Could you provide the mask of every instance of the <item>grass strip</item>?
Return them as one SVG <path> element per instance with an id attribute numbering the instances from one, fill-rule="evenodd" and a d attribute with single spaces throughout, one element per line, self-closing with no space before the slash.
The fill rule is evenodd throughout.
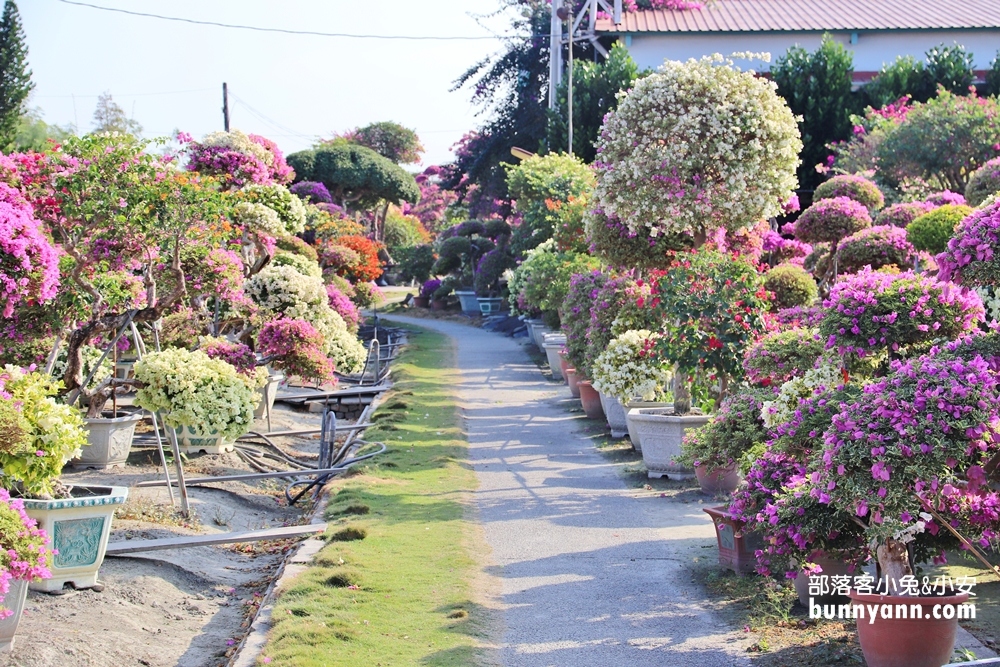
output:
<path id="1" fill-rule="evenodd" d="M 472 591 L 483 541 L 478 525 L 469 519 L 470 494 L 477 487 L 458 417 L 453 387 L 457 384 L 453 350 L 446 336 L 420 329 L 394 366 L 395 388 L 372 417 L 377 426 L 366 431 L 365 440 L 386 442 L 390 449 L 371 463 L 335 485 L 326 516 L 331 525 L 325 536 L 328 542 L 308 569 L 280 594 L 273 616 L 274 626 L 258 664 L 301 667 L 351 665 L 416 665 L 465 666 L 482 662 L 481 643 L 490 636 L 490 612 L 472 601 Z"/>

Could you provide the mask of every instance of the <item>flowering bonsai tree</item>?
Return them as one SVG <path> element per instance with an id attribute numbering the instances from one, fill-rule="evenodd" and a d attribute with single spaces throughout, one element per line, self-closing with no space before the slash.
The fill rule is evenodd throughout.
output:
<path id="1" fill-rule="evenodd" d="M 231 342 L 223 338 L 211 337 L 202 337 L 199 341 L 199 349 L 212 359 L 220 359 L 234 367 L 251 389 L 259 389 L 267 383 L 268 375 L 267 369 L 259 365 L 256 356 L 249 346 L 244 344 Z"/>
<path id="2" fill-rule="evenodd" d="M 963 285 L 972 286 L 995 286 L 1000 284 L 1000 200 L 966 217 L 959 225 L 945 252 L 936 257 L 939 269 L 939 277 L 943 280 L 951 280 Z"/>
<path id="3" fill-rule="evenodd" d="M 658 352 L 663 358 L 676 365 L 679 372 L 675 376 L 675 409 L 680 415 L 688 412 L 691 404 L 686 400 L 687 376 L 701 370 L 713 374 L 718 384 L 718 400 L 724 400 L 731 384 L 742 379 L 742 355 L 747 346 L 767 330 L 764 315 L 768 307 L 767 295 L 760 275 L 753 266 L 744 260 L 730 257 L 716 251 L 704 249 L 682 255 L 653 282 L 648 305 L 663 324 L 663 335 L 657 343 Z"/>
<path id="4" fill-rule="evenodd" d="M 180 134 L 178 139 L 188 144 L 186 151 L 188 156 L 187 169 L 203 174 L 218 177 L 226 188 L 236 190 L 251 184 L 288 184 L 295 175 L 274 142 L 258 135 L 248 135 L 238 130 L 227 132 L 215 132 L 208 135 L 199 143 L 186 134 Z"/>
<path id="5" fill-rule="evenodd" d="M 817 186 L 814 193 L 814 201 L 844 197 L 859 202 L 873 215 L 884 206 L 884 196 L 875 183 L 865 177 L 858 175 L 839 174 L 834 176 Z"/>
<path id="6" fill-rule="evenodd" d="M 1000 156 L 986 162 L 971 174 L 965 190 L 965 198 L 970 206 L 980 206 L 987 198 L 996 193 L 1000 192 Z"/>
<path id="7" fill-rule="evenodd" d="M 859 400 L 843 405 L 826 434 L 820 487 L 826 489 L 823 501 L 851 509 L 865 528 L 867 537 L 876 543 L 876 554 L 883 574 L 895 582 L 913 572 L 911 564 L 942 555 L 942 549 L 955 546 L 955 541 L 928 509 L 939 512 L 953 525 L 976 533 L 973 539 L 989 540 L 995 536 L 997 492 L 988 490 L 984 468 L 997 450 L 1000 396 L 997 378 L 981 355 L 966 359 L 933 351 L 927 355 L 894 363 L 888 375 L 866 385 Z"/>
<path id="8" fill-rule="evenodd" d="M 577 158 L 562 154 L 554 153 L 544 156 L 533 156 L 507 168 L 507 187 L 522 221 L 515 228 L 511 244 L 514 253 L 518 256 L 555 236 L 559 250 L 580 252 L 584 249 L 583 216 L 595 183 L 594 174 L 590 167 Z"/>
<path id="9" fill-rule="evenodd" d="M 793 226 L 796 239 L 813 245 L 814 251 L 821 249 L 820 243 L 824 251 L 821 255 L 831 260 L 836 257 L 837 248 L 841 240 L 871 226 L 871 218 L 867 209 L 863 204 L 846 197 L 836 197 L 817 201 L 803 212 Z M 822 284 L 828 282 L 836 276 L 836 264 L 832 261 L 823 262 L 820 257 L 813 272 Z M 818 271 L 821 266 L 823 271 Z"/>
<path id="10" fill-rule="evenodd" d="M 743 361 L 744 371 L 749 382 L 766 386 L 782 384 L 795 376 L 800 376 L 813 367 L 823 354 L 825 349 L 823 341 L 817 330 L 809 328 L 794 328 L 783 331 L 767 333 L 746 351 Z"/>
<path id="11" fill-rule="evenodd" d="M 606 349 L 595 360 L 592 370 L 594 388 L 607 395 L 616 398 L 624 405 L 638 398 L 649 401 L 663 396 L 670 378 L 670 373 L 665 367 L 665 361 L 657 356 L 655 348 L 661 335 L 647 330 L 629 330 L 611 340 Z"/>
<path id="12" fill-rule="evenodd" d="M 67 490 L 57 482 L 63 466 L 72 459 L 80 455 L 80 448 L 89 444 L 79 411 L 54 399 L 59 385 L 47 374 L 7 366 L 0 375 L 3 393 L 13 402 L 20 413 L 19 417 L 8 412 L 4 419 L 8 435 L 14 438 L 0 452 L 0 486 L 23 497 L 41 498 L 68 495 Z"/>
<path id="13" fill-rule="evenodd" d="M 655 74 L 637 80 L 632 90 L 622 96 L 617 109 L 608 114 L 597 143 L 597 185 L 595 193 L 597 205 L 609 219 L 615 219 L 641 238 L 655 239 L 661 236 L 690 236 L 697 244 L 718 227 L 734 231 L 762 219 L 779 215 L 795 189 L 798 154 L 802 147 L 794 116 L 776 92 L 775 84 L 750 72 L 742 72 L 719 55 L 683 62 L 667 61 Z"/>
<path id="14" fill-rule="evenodd" d="M 774 390 L 756 389 L 734 394 L 723 400 L 709 423 L 700 428 L 689 431 L 684 437 L 681 456 L 678 462 L 687 466 L 702 467 L 709 472 L 720 469 L 732 469 L 754 447 L 767 441 L 768 434 L 761 417 L 764 396 L 770 395 Z"/>
<path id="15" fill-rule="evenodd" d="M 860 370 L 864 360 L 876 360 L 891 351 L 895 355 L 924 351 L 934 339 L 953 339 L 974 329 L 984 318 L 983 305 L 977 293 L 925 276 L 911 273 L 889 274 L 866 269 L 834 285 L 828 299 L 824 301 L 825 314 L 819 326 L 820 333 L 826 340 L 826 346 L 843 357 L 848 367 Z"/>
<path id="16" fill-rule="evenodd" d="M 570 284 L 562 310 L 562 327 L 566 335 L 566 358 L 570 365 L 584 378 L 591 378 L 590 366 L 586 358 L 587 334 L 591 321 L 591 308 L 600 289 L 609 279 L 600 269 L 586 273 L 573 275 L 570 279 Z"/>
<path id="17" fill-rule="evenodd" d="M 181 348 L 171 348 L 163 351 L 150 353 L 134 365 L 135 376 L 142 384 L 135 397 L 136 404 L 147 410 L 161 413 L 164 424 L 176 428 L 187 426 L 201 433 L 217 433 L 228 440 L 234 440 L 248 432 L 252 426 L 258 397 L 251 387 L 255 380 L 254 376 L 242 376 L 233 366 L 220 358 L 213 358 L 201 351 L 191 352 Z"/>
<path id="18" fill-rule="evenodd" d="M 257 341 L 259 352 L 270 360 L 274 367 L 284 371 L 291 376 L 296 376 L 308 381 L 314 381 L 318 384 L 329 382 L 336 382 L 334 362 L 324 353 L 325 342 L 322 336 L 309 322 L 299 319 L 278 319 L 267 322 L 262 328 Z"/>
<path id="19" fill-rule="evenodd" d="M 927 202 L 919 201 L 917 202 L 905 202 L 893 204 L 881 210 L 874 222 L 881 226 L 890 225 L 905 228 L 912 222 L 922 215 L 934 209 L 934 205 Z"/>
<path id="20" fill-rule="evenodd" d="M 842 273 L 854 273 L 866 267 L 877 269 L 888 266 L 894 266 L 900 269 L 912 268 L 915 260 L 916 249 L 908 239 L 909 231 L 898 227 L 886 225 L 867 228 L 850 235 L 838 244 L 836 259 L 837 270 Z"/>
<path id="21" fill-rule="evenodd" d="M 53 298 L 59 285 L 58 254 L 45 234 L 41 225 L 35 218 L 31 205 L 18 191 L 4 183 L 0 183 L 0 302 L 3 306 L 3 318 L 13 317 L 15 307 L 22 303 L 37 304 Z"/>
<path id="22" fill-rule="evenodd" d="M 0 488 L 0 620 L 10 617 L 14 612 L 8 607 L 3 606 L 4 599 L 10 589 L 11 581 L 16 580 L 29 582 L 52 577 L 48 567 L 52 554 L 48 547 L 49 539 L 45 531 L 37 527 L 37 522 L 26 514 L 22 500 L 11 497 L 8 491 Z"/>

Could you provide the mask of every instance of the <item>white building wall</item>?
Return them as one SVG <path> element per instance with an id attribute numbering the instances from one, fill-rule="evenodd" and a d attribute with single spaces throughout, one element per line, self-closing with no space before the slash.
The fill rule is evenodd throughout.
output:
<path id="1" fill-rule="evenodd" d="M 666 59 L 685 60 L 715 53 L 729 54 L 737 52 L 769 52 L 773 61 L 785 53 L 789 47 L 797 44 L 811 52 L 819 46 L 823 35 L 816 33 L 783 33 L 635 33 L 623 38 L 634 60 L 643 68 L 656 68 Z M 975 69 L 988 69 L 1000 49 L 1000 30 L 962 31 L 933 31 L 858 32 L 854 44 L 851 33 L 832 33 L 833 37 L 854 53 L 854 69 L 858 72 L 875 72 L 901 55 L 910 55 L 922 61 L 926 50 L 943 43 L 947 45 L 962 44 L 974 57 Z M 763 71 L 770 70 L 770 64 L 759 61 L 744 62 L 743 67 Z"/>

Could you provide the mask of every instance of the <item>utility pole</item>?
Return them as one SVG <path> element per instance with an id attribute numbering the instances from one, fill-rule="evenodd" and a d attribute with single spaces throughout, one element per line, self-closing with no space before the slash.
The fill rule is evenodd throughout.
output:
<path id="1" fill-rule="evenodd" d="M 568 149 L 568 153 L 571 158 L 574 155 L 573 128 L 573 66 L 574 37 L 575 31 L 572 3 L 567 5 L 568 13 L 569 32 L 568 49 Z"/>
<path id="2" fill-rule="evenodd" d="M 558 105 L 558 99 L 557 94 L 562 72 L 562 19 L 558 16 L 563 0 L 552 0 L 550 30 L 550 47 L 549 51 L 550 59 L 549 88 L 549 109 L 555 109 Z"/>
<path id="3" fill-rule="evenodd" d="M 228 90 L 227 83 L 223 82 L 222 86 L 223 96 L 223 107 L 222 107 L 224 119 L 224 130 L 229 133 L 230 129 L 230 117 L 228 99 Z"/>

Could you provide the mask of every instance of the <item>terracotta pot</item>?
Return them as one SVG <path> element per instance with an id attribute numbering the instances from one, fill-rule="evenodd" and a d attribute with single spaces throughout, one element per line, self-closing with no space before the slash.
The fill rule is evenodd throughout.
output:
<path id="1" fill-rule="evenodd" d="M 730 515 L 726 506 L 720 506 L 702 509 L 712 518 L 716 530 L 720 565 L 728 568 L 741 575 L 754 573 L 757 563 L 755 552 L 765 546 L 762 536 L 757 531 L 745 531 L 743 522 L 734 518 Z"/>
<path id="2" fill-rule="evenodd" d="M 861 646 L 868 667 L 940 667 L 949 663 L 954 649 L 958 625 L 957 618 L 933 618 L 934 605 L 959 605 L 965 603 L 970 596 L 966 593 L 943 597 L 908 597 L 859 593 L 852 591 L 849 596 L 854 605 L 865 605 L 865 619 L 858 618 L 856 623 Z M 870 623 L 867 605 L 877 605 L 881 611 L 883 605 L 890 605 L 893 612 L 888 620 L 880 616 Z M 922 618 L 896 618 L 896 605 L 903 605 L 911 617 L 912 607 L 919 605 L 922 609 Z M 944 607 L 939 607 L 939 616 Z"/>
<path id="3" fill-rule="evenodd" d="M 447 302 L 442 299 L 432 299 L 430 303 L 431 310 L 436 311 L 444 311 L 447 307 Z"/>
<path id="4" fill-rule="evenodd" d="M 573 397 L 578 398 L 580 397 L 580 390 L 578 386 L 579 380 L 575 369 L 569 368 L 566 372 L 567 383 Z"/>
<path id="5" fill-rule="evenodd" d="M 736 490 L 741 480 L 741 474 L 737 471 L 735 462 L 726 467 L 710 469 L 704 465 L 695 466 L 695 475 L 703 493 L 713 496 L 722 493 L 731 493 Z"/>
<path id="6" fill-rule="evenodd" d="M 566 359 L 564 355 L 560 352 L 560 359 L 559 364 L 563 381 L 568 384 L 569 380 L 567 375 L 567 371 L 571 368 L 569 363 Z"/>
<path id="7" fill-rule="evenodd" d="M 816 604 L 833 604 L 837 605 L 849 603 L 849 598 L 843 595 L 829 594 L 817 596 L 809 596 L 809 576 L 801 572 L 794 578 L 794 586 L 798 595 L 800 604 L 808 609 L 811 601 Z M 837 556 L 818 551 L 813 554 L 810 560 L 822 569 L 817 575 L 829 577 L 840 575 L 851 575 L 850 566 Z M 828 578 L 826 583 L 830 583 Z"/>
<path id="8" fill-rule="evenodd" d="M 578 386 L 580 393 L 580 399 L 586 416 L 590 419 L 605 419 L 605 414 L 601 403 L 600 394 L 593 387 L 591 381 L 578 381 Z"/>
<path id="9" fill-rule="evenodd" d="M 419 296 L 415 296 L 413 302 L 415 307 L 424 308 L 428 308 L 430 305 L 431 297 Z"/>

